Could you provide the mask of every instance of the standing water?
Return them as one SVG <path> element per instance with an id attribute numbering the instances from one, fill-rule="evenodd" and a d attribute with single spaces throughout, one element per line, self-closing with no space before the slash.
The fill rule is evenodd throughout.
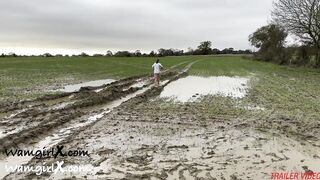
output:
<path id="1" fill-rule="evenodd" d="M 246 90 L 248 87 L 247 83 L 249 82 L 249 78 L 233 77 L 220 76 L 216 77 L 208 77 L 188 76 L 188 77 L 180 79 L 176 81 L 171 83 L 165 87 L 163 91 L 160 95 L 161 98 L 169 98 L 181 102 L 193 101 L 200 97 L 200 95 L 219 95 L 231 97 L 236 98 L 243 98 L 246 94 Z"/>

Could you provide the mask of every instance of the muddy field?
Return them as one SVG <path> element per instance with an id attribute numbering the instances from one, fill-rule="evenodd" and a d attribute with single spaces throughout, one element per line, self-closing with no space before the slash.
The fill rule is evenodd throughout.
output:
<path id="1" fill-rule="evenodd" d="M 67 92 L 55 95 L 44 96 L 35 100 L 12 103 L 2 104 L 0 108 L 1 124 L 0 149 L 49 149 L 58 145 L 63 145 L 65 150 L 88 150 L 89 156 L 48 157 L 39 159 L 32 156 L 26 156 L 22 157 L 1 155 L 0 168 L 0 178 L 9 179 L 150 179 L 270 179 L 273 172 L 320 172 L 320 125 L 319 121 L 311 121 L 305 122 L 285 116 L 282 112 L 286 109 L 276 110 L 266 104 L 254 104 L 249 100 L 256 99 L 263 101 L 256 97 L 257 88 L 251 88 L 258 79 L 254 74 L 236 79 L 228 77 L 212 77 L 209 82 L 187 74 L 193 63 L 187 65 L 183 72 L 171 69 L 162 74 L 162 81 L 159 87 L 154 86 L 151 77 L 147 75 L 136 76 L 113 82 L 109 84 L 96 87 L 83 87 L 77 92 Z M 54 164 L 63 161 L 63 167 L 85 166 L 86 170 L 74 172 L 45 172 L 41 174 L 34 172 L 19 172 L 11 173 L 6 171 L 5 167 L 9 165 L 20 165 L 37 166 Z M 205 91 L 214 87 L 202 85 L 215 82 L 224 87 L 213 91 Z M 176 93 L 177 99 L 169 98 L 172 93 Z M 180 82 L 191 87 L 178 87 Z M 191 84 L 183 81 L 194 80 Z M 202 91 L 193 87 L 201 87 Z"/>

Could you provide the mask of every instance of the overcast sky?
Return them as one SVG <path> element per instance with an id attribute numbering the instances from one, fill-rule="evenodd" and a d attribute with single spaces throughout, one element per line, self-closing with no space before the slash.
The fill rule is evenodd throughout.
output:
<path id="1" fill-rule="evenodd" d="M 139 50 L 147 52 L 161 48 L 173 48 L 186 49 L 190 47 L 195 48 L 202 41 L 208 40 L 212 41 L 214 46 L 218 48 L 233 47 L 237 49 L 251 48 L 248 42 L 248 35 L 262 25 L 266 25 L 270 18 L 270 13 L 272 6 L 272 0 L 0 0 L 0 52 L 13 52 L 25 54 L 34 54 L 47 52 L 56 53 L 76 53 L 84 51 L 90 53 L 104 53 L 108 50 Z"/>

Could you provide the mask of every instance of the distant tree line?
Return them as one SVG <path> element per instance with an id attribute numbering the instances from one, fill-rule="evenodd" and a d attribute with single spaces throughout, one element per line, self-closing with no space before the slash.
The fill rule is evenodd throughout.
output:
<path id="1" fill-rule="evenodd" d="M 175 56 L 179 56 L 200 55 L 210 55 L 231 54 L 252 54 L 252 50 L 236 50 L 233 48 L 226 48 L 222 50 L 220 50 L 216 48 L 212 48 L 212 42 L 210 41 L 203 41 L 205 42 L 201 42 L 199 46 L 195 49 L 190 48 L 186 51 L 179 49 L 171 48 L 167 49 L 161 48 L 157 50 L 159 51 L 152 51 L 149 53 L 143 53 L 139 50 L 133 51 L 135 52 L 125 51 L 118 51 L 114 53 L 113 52 L 109 50 L 104 54 L 98 54 L 88 55 L 87 53 L 83 52 L 77 55 L 66 55 L 58 54 L 54 55 L 49 53 L 45 53 L 38 56 L 45 57 L 98 57 L 154 57 Z M 0 57 L 15 57 L 20 56 L 22 55 L 17 55 L 14 53 L 11 53 L 7 54 L 1 54 Z M 30 55 L 33 56 L 35 55 Z"/>
<path id="2" fill-rule="evenodd" d="M 259 50 L 254 55 L 255 58 L 262 61 L 270 61 L 283 64 L 320 67 L 320 0 L 278 0 L 274 2 L 274 8 L 272 12 L 272 20 L 271 24 L 262 27 L 258 29 L 252 34 L 249 37 L 249 42 Z M 285 46 L 285 40 L 289 34 L 290 34 L 298 38 L 299 44 L 289 46 Z"/>

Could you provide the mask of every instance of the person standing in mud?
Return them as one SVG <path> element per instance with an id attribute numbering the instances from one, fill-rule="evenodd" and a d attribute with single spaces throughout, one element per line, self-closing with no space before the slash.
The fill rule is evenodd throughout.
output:
<path id="1" fill-rule="evenodd" d="M 160 61 L 158 58 L 157 60 L 152 66 L 152 67 L 154 71 L 154 78 L 156 86 L 159 86 L 160 84 L 160 76 L 161 68 L 162 68 L 164 67 L 160 64 L 159 60 Z"/>

